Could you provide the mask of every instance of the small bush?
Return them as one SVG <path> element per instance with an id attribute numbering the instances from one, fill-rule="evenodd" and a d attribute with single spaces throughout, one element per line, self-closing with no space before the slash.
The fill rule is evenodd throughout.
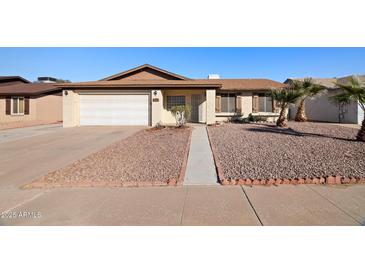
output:
<path id="1" fill-rule="evenodd" d="M 187 121 L 190 117 L 191 113 L 191 106 L 189 105 L 178 105 L 180 106 L 175 106 L 171 108 L 171 111 L 174 116 L 175 116 L 176 124 L 179 127 L 181 127 L 185 125 Z"/>

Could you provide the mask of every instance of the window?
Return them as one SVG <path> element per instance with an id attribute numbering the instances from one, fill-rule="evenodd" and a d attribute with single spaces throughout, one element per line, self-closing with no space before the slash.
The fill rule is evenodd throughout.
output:
<path id="1" fill-rule="evenodd" d="M 12 97 L 12 114 L 15 115 L 23 115 L 24 113 L 24 97 Z"/>
<path id="2" fill-rule="evenodd" d="M 222 93 L 218 95 L 221 96 L 221 112 L 234 113 L 236 112 L 236 94 L 234 93 Z"/>
<path id="3" fill-rule="evenodd" d="M 272 112 L 273 110 L 273 105 L 272 98 L 270 93 L 259 93 L 258 96 L 258 111 L 261 112 Z"/>
<path id="4" fill-rule="evenodd" d="M 167 96 L 167 110 L 171 110 L 172 107 L 176 106 L 185 105 L 185 96 Z"/>

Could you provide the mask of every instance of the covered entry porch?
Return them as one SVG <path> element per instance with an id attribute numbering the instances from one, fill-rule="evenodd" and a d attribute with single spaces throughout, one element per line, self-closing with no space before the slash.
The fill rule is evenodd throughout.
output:
<path id="1" fill-rule="evenodd" d="M 175 118 L 171 111 L 171 109 L 175 106 L 183 105 L 190 106 L 191 110 L 191 114 L 187 122 L 196 123 L 212 124 L 215 123 L 215 100 L 216 92 L 215 90 L 197 89 L 165 89 L 163 90 L 152 90 L 152 109 L 153 125 L 160 124 L 171 125 L 176 123 Z"/>

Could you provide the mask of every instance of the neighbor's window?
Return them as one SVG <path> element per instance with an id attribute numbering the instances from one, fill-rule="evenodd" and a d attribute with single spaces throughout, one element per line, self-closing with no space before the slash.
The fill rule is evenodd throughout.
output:
<path id="1" fill-rule="evenodd" d="M 270 93 L 259 93 L 258 96 L 258 111 L 261 112 L 272 112 L 273 110 L 273 105 L 272 98 Z"/>
<path id="2" fill-rule="evenodd" d="M 24 97 L 12 97 L 12 114 L 24 114 Z"/>
<path id="3" fill-rule="evenodd" d="M 236 94 L 234 93 L 223 93 L 219 94 L 221 97 L 221 112 L 233 113 L 236 112 Z"/>
<path id="4" fill-rule="evenodd" d="M 171 110 L 172 107 L 176 106 L 185 105 L 185 96 L 167 96 L 167 110 Z"/>

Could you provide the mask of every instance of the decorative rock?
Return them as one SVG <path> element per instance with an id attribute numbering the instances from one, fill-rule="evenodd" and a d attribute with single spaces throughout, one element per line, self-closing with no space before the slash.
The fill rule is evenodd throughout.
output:
<path id="1" fill-rule="evenodd" d="M 168 185 L 167 182 L 154 182 L 153 185 L 156 186 L 167 186 Z"/>

